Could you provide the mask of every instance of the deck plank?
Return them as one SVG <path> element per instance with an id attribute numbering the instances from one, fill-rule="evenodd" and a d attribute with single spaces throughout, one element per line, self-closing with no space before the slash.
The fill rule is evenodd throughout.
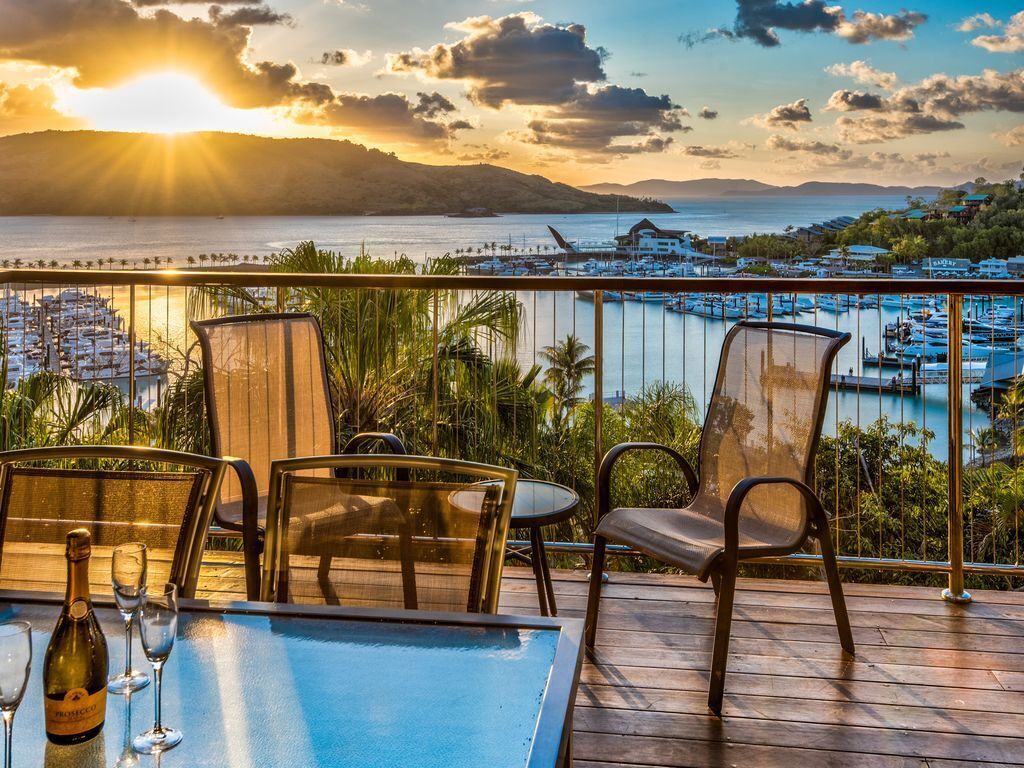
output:
<path id="1" fill-rule="evenodd" d="M 713 717 L 705 706 L 715 610 L 714 595 L 707 585 L 680 575 L 614 572 L 603 593 L 597 655 L 583 666 L 575 716 L 574 756 L 576 768 L 676 768 L 682 766 L 863 766 L 867 768 L 955 768 L 1024 765 L 1024 592 L 976 591 L 972 605 L 956 606 L 940 601 L 937 588 L 863 584 L 845 585 L 858 654 L 851 659 L 840 650 L 827 589 L 820 581 L 743 579 L 739 580 L 723 719 Z M 245 585 L 240 552 L 210 552 L 205 556 L 197 596 L 213 599 L 244 599 Z M 501 613 L 537 614 L 537 594 L 530 568 L 506 567 L 500 604 Z M 586 571 L 553 571 L 561 616 L 582 617 L 586 608 Z M 100 562 L 92 578 L 102 591 L 106 564 Z M 52 577 L 13 569 L 26 582 Z"/>

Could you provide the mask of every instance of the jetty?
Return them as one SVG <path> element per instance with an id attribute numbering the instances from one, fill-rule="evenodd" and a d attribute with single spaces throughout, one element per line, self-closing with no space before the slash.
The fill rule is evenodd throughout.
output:
<path id="1" fill-rule="evenodd" d="M 833 374 L 831 378 L 831 387 L 837 390 L 862 392 L 867 391 L 896 394 L 915 395 L 920 392 L 921 385 L 914 374 L 909 380 L 898 376 L 888 377 L 877 377 L 860 375 L 838 374 Z"/>

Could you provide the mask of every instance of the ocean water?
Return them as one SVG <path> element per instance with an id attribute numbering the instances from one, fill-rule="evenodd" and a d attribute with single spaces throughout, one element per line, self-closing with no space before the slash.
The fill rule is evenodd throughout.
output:
<path id="1" fill-rule="evenodd" d="M 311 238 L 323 247 L 354 255 L 361 246 L 377 257 L 403 252 L 420 261 L 459 248 L 474 248 L 493 241 L 521 246 L 554 245 L 546 228 L 550 223 L 570 239 L 599 240 L 625 230 L 640 218 L 639 214 L 583 214 L 575 215 L 514 215 L 482 219 L 454 219 L 442 217 L 296 217 L 154 218 L 0 217 L 0 258 L 30 263 L 42 259 L 67 263 L 73 260 L 172 258 L 176 266 L 184 266 L 188 256 L 217 252 L 262 256 Z M 621 391 L 632 395 L 658 380 L 685 384 L 702 408 L 707 402 L 726 323 L 665 311 L 662 304 L 605 304 L 604 387 L 606 396 Z M 650 216 L 661 226 L 690 230 L 704 236 L 780 231 L 788 224 L 801 225 L 881 207 L 894 208 L 904 203 L 902 197 L 833 196 L 829 197 L 744 197 L 670 201 L 677 213 Z M 928 385 L 919 396 L 842 392 L 831 395 L 825 430 L 832 434 L 840 418 L 866 425 L 880 417 L 923 425 L 936 433 L 930 448 L 938 456 L 944 455 L 948 431 L 946 385 Z M 574 331 L 593 347 L 593 303 L 577 300 L 571 292 L 521 294 L 527 320 L 518 355 L 524 365 L 536 361 L 539 349 Z M 169 289 L 143 288 L 136 292 L 136 316 L 140 337 L 149 339 L 157 350 L 170 354 L 185 347 L 186 323 L 183 294 Z M 860 372 L 860 344 L 875 352 L 881 344 L 881 328 L 899 315 L 894 310 L 873 310 L 835 314 L 800 315 L 798 320 L 848 330 L 854 338 L 840 354 L 838 370 Z M 988 424 L 987 415 L 969 403 L 969 385 L 964 388 L 964 436 Z M 109 288 L 113 304 L 125 310 L 127 289 Z M 879 375 L 876 369 L 864 369 L 864 375 Z"/>
<path id="2" fill-rule="evenodd" d="M 477 248 L 486 242 L 511 243 L 520 247 L 555 246 L 546 226 L 551 224 L 569 239 L 603 240 L 625 231 L 642 217 L 639 213 L 612 214 L 520 214 L 478 219 L 463 219 L 434 216 L 262 217 L 147 217 L 135 219 L 120 217 L 0 217 L 0 259 L 21 259 L 27 264 L 42 259 L 66 262 L 74 260 L 172 258 L 176 266 L 184 267 L 186 258 L 208 252 L 263 256 L 312 238 L 319 246 L 354 255 L 362 245 L 373 255 L 385 257 L 401 252 L 419 261 L 461 248 Z M 677 213 L 649 215 L 659 226 L 689 230 L 702 236 L 747 234 L 757 232 L 780 232 L 788 225 L 800 226 L 845 215 L 855 216 L 878 207 L 893 208 L 905 204 L 901 196 L 826 196 L 818 197 L 735 197 L 669 201 Z"/>

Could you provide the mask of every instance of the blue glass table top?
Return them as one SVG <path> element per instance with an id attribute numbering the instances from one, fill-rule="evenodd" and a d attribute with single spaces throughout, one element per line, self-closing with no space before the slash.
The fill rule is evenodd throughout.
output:
<path id="1" fill-rule="evenodd" d="M 409 766 L 527 766 L 563 628 L 406 623 L 199 611 L 181 614 L 178 637 L 164 674 L 163 720 L 185 732 L 183 744 L 160 758 L 162 768 L 213 766 L 236 768 L 355 766 L 362 768 Z M 93 742 L 75 747 L 56 747 L 45 739 L 42 706 L 42 661 L 59 606 L 0 602 L 0 621 L 27 620 L 33 625 L 33 666 L 31 683 L 14 722 L 14 766 L 91 768 L 157 764 L 154 758 L 132 754 L 130 739 L 153 724 L 153 685 L 130 698 L 109 695 L 105 728 Z M 124 661 L 124 626 L 115 610 L 97 609 L 110 651 L 110 671 L 122 669 Z M 137 668 L 149 671 L 136 631 L 133 654 Z"/>

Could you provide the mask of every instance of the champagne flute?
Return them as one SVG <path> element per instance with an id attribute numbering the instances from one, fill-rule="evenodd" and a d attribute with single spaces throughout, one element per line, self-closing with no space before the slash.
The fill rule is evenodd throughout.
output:
<path id="1" fill-rule="evenodd" d="M 132 669 L 132 633 L 134 618 L 138 611 L 146 585 L 147 571 L 147 548 L 145 544 L 135 542 L 120 545 L 114 548 L 111 564 L 111 577 L 115 601 L 125 623 L 126 644 L 125 649 L 125 667 L 123 673 L 111 677 L 108 683 L 108 691 L 115 694 L 123 695 L 145 688 L 151 682 L 145 673 Z"/>
<path id="2" fill-rule="evenodd" d="M 0 625 L 0 714 L 3 720 L 5 735 L 5 753 L 4 764 L 5 768 L 11 768 L 12 754 L 12 728 L 15 712 L 22 699 L 29 680 L 32 653 L 31 640 L 31 627 L 27 622 L 17 621 Z"/>
<path id="3" fill-rule="evenodd" d="M 161 687 L 163 667 L 171 652 L 176 635 L 178 618 L 178 604 L 177 589 L 174 584 L 167 584 L 162 595 L 150 595 L 144 590 L 139 614 L 142 644 L 147 657 L 153 665 L 155 684 L 155 720 L 153 728 L 137 736 L 133 742 L 133 749 L 142 754 L 158 754 L 172 748 L 181 742 L 183 736 L 180 730 L 163 726 L 161 716 Z"/>

